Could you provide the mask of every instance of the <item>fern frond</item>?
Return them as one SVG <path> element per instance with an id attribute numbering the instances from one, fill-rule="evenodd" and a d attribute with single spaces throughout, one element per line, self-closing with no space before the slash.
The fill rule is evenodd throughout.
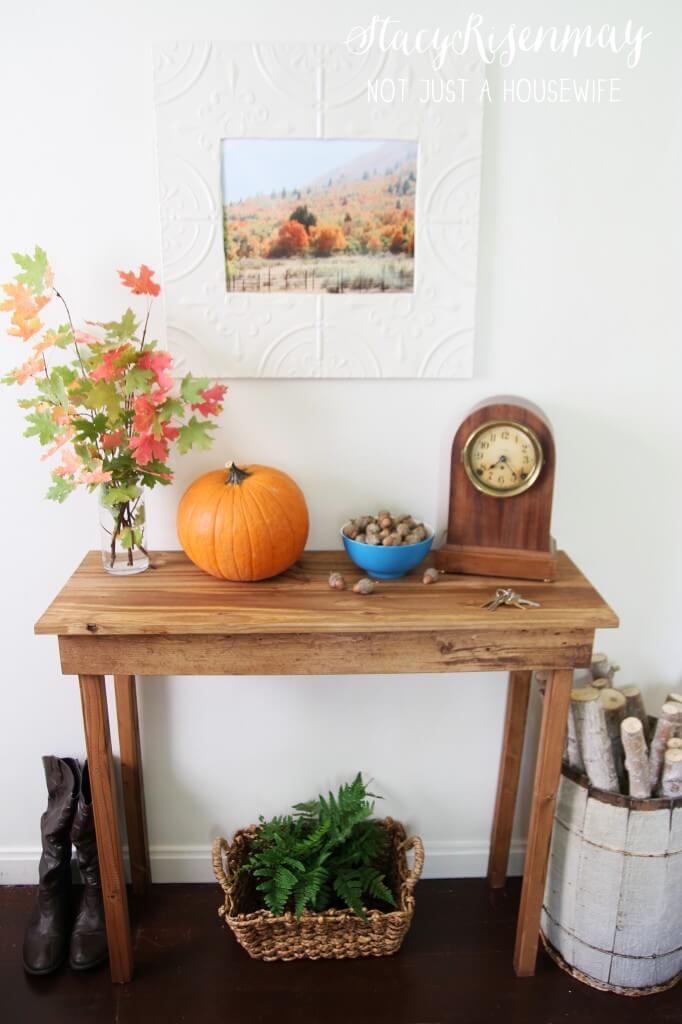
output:
<path id="1" fill-rule="evenodd" d="M 361 881 L 357 873 L 350 871 L 342 871 L 334 879 L 333 884 L 334 890 L 343 902 L 363 920 L 367 921 L 365 910 L 362 901 L 362 886 Z"/>

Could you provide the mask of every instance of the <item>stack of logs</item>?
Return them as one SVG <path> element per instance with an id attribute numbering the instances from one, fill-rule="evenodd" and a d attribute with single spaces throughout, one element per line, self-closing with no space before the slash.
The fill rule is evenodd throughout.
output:
<path id="1" fill-rule="evenodd" d="M 587 775 L 592 786 L 610 792 L 627 794 L 635 798 L 676 797 L 682 794 L 682 694 L 670 693 L 662 706 L 657 720 L 648 719 L 640 691 L 636 686 L 617 688 L 612 685 L 618 667 L 610 664 L 606 655 L 594 655 L 587 678 L 576 677 L 577 688 L 572 689 L 564 758 L 571 767 Z M 542 694 L 547 675 L 537 671 L 536 679 Z"/>

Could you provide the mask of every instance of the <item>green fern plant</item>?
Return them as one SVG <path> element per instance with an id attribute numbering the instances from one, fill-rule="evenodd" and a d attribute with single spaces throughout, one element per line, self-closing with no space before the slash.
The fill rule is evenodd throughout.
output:
<path id="1" fill-rule="evenodd" d="M 275 817 L 267 821 L 263 817 L 249 849 L 249 858 L 241 870 L 248 871 L 258 880 L 256 887 L 266 906 L 276 917 L 291 909 L 298 918 L 307 910 L 321 912 L 337 903 L 348 907 L 366 921 L 365 902 L 369 899 L 395 907 L 396 901 L 379 866 L 386 849 L 387 835 L 380 823 L 372 818 L 376 796 L 368 791 L 360 772 L 353 782 L 341 785 L 336 795 L 320 796 L 315 800 L 294 805 L 294 814 Z"/>

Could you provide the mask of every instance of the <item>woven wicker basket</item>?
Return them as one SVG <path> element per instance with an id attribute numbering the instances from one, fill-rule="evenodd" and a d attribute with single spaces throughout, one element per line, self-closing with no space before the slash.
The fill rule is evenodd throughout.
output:
<path id="1" fill-rule="evenodd" d="M 212 857 L 215 875 L 225 894 L 224 904 L 219 910 L 238 941 L 253 958 L 266 960 L 335 959 L 390 955 L 399 949 L 411 923 L 414 909 L 413 891 L 422 871 L 424 852 L 421 840 L 417 836 L 407 838 L 403 824 L 387 817 L 380 822 L 389 834 L 386 865 L 382 865 L 388 885 L 397 896 L 398 908 L 387 913 L 374 908 L 367 911 L 367 923 L 349 909 L 331 909 L 318 914 L 306 911 L 298 920 L 291 912 L 277 918 L 268 910 L 258 909 L 254 881 L 248 872 L 237 873 L 248 856 L 248 847 L 255 834 L 255 827 L 237 831 L 230 846 L 224 838 L 214 840 Z M 414 849 L 414 868 L 408 869 L 407 852 Z"/>

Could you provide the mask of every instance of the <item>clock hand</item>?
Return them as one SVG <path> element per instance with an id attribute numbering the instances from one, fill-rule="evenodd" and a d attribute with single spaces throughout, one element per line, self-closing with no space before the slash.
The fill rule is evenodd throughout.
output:
<path id="1" fill-rule="evenodd" d="M 501 455 L 497 460 L 497 461 L 487 468 L 487 472 L 492 472 L 501 462 L 504 466 L 508 467 L 514 479 L 518 478 L 516 473 L 509 462 L 507 456 Z"/>

